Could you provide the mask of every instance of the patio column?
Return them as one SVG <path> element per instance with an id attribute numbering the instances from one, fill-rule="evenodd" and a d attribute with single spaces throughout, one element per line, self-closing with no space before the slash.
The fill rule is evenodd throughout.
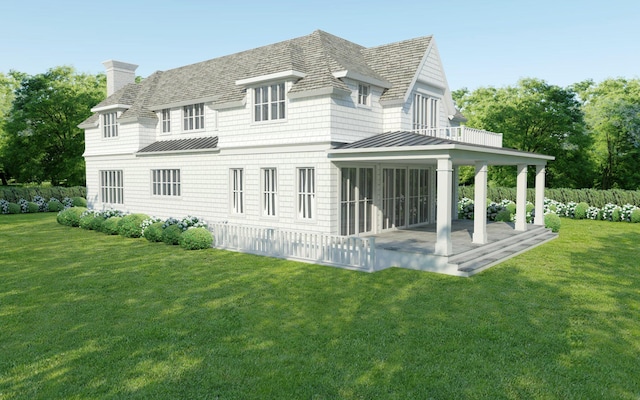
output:
<path id="1" fill-rule="evenodd" d="M 516 207 L 515 230 L 520 231 L 526 231 L 526 221 L 527 175 L 527 164 L 517 164 L 517 184 L 516 203 Z"/>
<path id="2" fill-rule="evenodd" d="M 453 167 L 452 188 L 452 220 L 458 220 L 458 204 L 459 198 L 458 194 L 459 178 L 459 169 L 458 165 Z"/>
<path id="3" fill-rule="evenodd" d="M 544 197 L 545 181 L 546 165 L 537 165 L 536 168 L 535 193 L 535 213 L 534 224 L 544 226 Z"/>
<path id="4" fill-rule="evenodd" d="M 437 159 L 437 213 L 436 228 L 437 232 L 435 250 L 436 255 L 448 256 L 452 254 L 451 228 L 452 216 L 451 210 L 453 178 L 453 165 L 451 159 L 447 158 Z"/>
<path id="5" fill-rule="evenodd" d="M 474 220 L 473 243 L 480 244 L 487 244 L 487 167 L 487 161 L 479 161 L 475 163 L 474 201 Z"/>

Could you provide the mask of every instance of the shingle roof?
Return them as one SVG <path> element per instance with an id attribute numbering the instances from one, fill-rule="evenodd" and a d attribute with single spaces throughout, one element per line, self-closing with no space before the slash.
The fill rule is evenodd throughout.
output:
<path id="1" fill-rule="evenodd" d="M 329 88 L 348 90 L 347 86 L 332 74 L 341 71 L 348 71 L 391 83 L 392 87 L 386 90 L 382 99 L 400 99 L 406 92 L 431 41 L 431 37 L 424 37 L 372 48 L 367 48 L 317 29 L 309 35 L 206 61 L 162 72 L 158 71 L 138 84 L 127 85 L 95 107 L 117 104 L 126 104 L 132 106 L 121 116 L 133 118 L 140 117 L 156 118 L 151 109 L 158 106 L 202 99 L 212 99 L 215 105 L 244 100 L 246 89 L 236 84 L 238 80 L 292 70 L 306 74 L 291 87 L 290 94 L 309 90 Z"/>
<path id="2" fill-rule="evenodd" d="M 389 132 L 377 135 L 351 143 L 338 146 L 337 149 L 354 149 L 371 148 L 394 147 L 420 146 L 431 145 L 454 144 L 459 144 L 460 142 L 405 131 L 397 131 L 395 132 Z"/>
<path id="3" fill-rule="evenodd" d="M 218 137 L 204 137 L 202 138 L 195 138 L 171 140 L 157 141 L 139 150 L 138 153 L 166 152 L 185 151 L 209 149 L 213 149 L 217 148 L 218 141 Z"/>

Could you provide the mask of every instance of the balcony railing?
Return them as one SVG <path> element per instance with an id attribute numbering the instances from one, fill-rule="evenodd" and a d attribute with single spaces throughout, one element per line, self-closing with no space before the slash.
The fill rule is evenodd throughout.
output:
<path id="1" fill-rule="evenodd" d="M 502 147 L 502 133 L 497 133 L 471 128 L 464 126 L 460 126 L 458 127 L 454 127 L 434 128 L 414 130 L 414 132 L 424 135 L 457 141 L 465 143 L 488 146 L 495 147 Z"/>

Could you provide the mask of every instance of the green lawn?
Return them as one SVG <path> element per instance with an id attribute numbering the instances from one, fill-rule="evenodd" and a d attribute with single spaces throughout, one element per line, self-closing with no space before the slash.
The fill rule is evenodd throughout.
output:
<path id="1" fill-rule="evenodd" d="M 164 398 L 169 399 L 454 399 L 466 398 L 547 399 L 639 399 L 640 390 L 640 224 L 563 220 L 559 238 L 469 279 L 398 269 L 371 274 L 215 250 L 194 251 L 57 225 L 54 214 L 0 215 L 0 399 Z"/>

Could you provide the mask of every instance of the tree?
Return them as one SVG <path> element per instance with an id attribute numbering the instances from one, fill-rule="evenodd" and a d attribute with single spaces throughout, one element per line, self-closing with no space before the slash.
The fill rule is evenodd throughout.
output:
<path id="1" fill-rule="evenodd" d="M 594 139 L 592 155 L 597 167 L 598 177 L 597 186 L 603 189 L 617 188 L 626 189 L 640 189 L 640 79 L 627 80 L 619 77 L 618 79 L 608 79 L 598 84 L 591 81 L 580 82 L 574 86 L 582 101 L 587 126 Z"/>
<path id="2" fill-rule="evenodd" d="M 26 75 L 22 73 L 14 71 L 10 71 L 7 75 L 0 73 L 0 154 L 2 154 L 2 149 L 6 141 L 5 122 L 9 115 L 14 97 L 14 93 L 17 89 L 21 81 Z M 0 156 L 0 180 L 4 186 L 8 184 L 8 177 L 5 170 L 2 158 Z"/>
<path id="3" fill-rule="evenodd" d="M 5 123 L 5 143 L 2 149 L 2 158 L 7 172 L 21 182 L 38 182 L 49 181 L 54 185 L 83 185 L 85 179 L 83 154 L 84 148 L 84 133 L 76 126 L 91 115 L 90 108 L 104 99 L 106 82 L 104 75 L 77 74 L 72 67 L 63 66 L 50 69 L 46 73 L 23 77 L 15 95 L 9 115 Z"/>
<path id="4" fill-rule="evenodd" d="M 584 119 L 580 103 L 574 91 L 549 84 L 542 80 L 528 78 L 519 80 L 516 86 L 480 88 L 472 92 L 464 89 L 453 92 L 455 102 L 468 119 L 467 124 L 471 127 L 503 133 L 503 146 L 520 150 L 556 156 L 556 160 L 547 166 L 547 182 L 550 187 L 588 187 L 592 186 L 594 166 L 586 154 L 586 150 L 591 144 L 591 140 L 585 129 Z M 515 174 L 510 167 L 492 167 L 489 177 L 494 184 L 511 186 L 515 185 Z M 529 180 L 533 181 L 533 170 Z"/>

